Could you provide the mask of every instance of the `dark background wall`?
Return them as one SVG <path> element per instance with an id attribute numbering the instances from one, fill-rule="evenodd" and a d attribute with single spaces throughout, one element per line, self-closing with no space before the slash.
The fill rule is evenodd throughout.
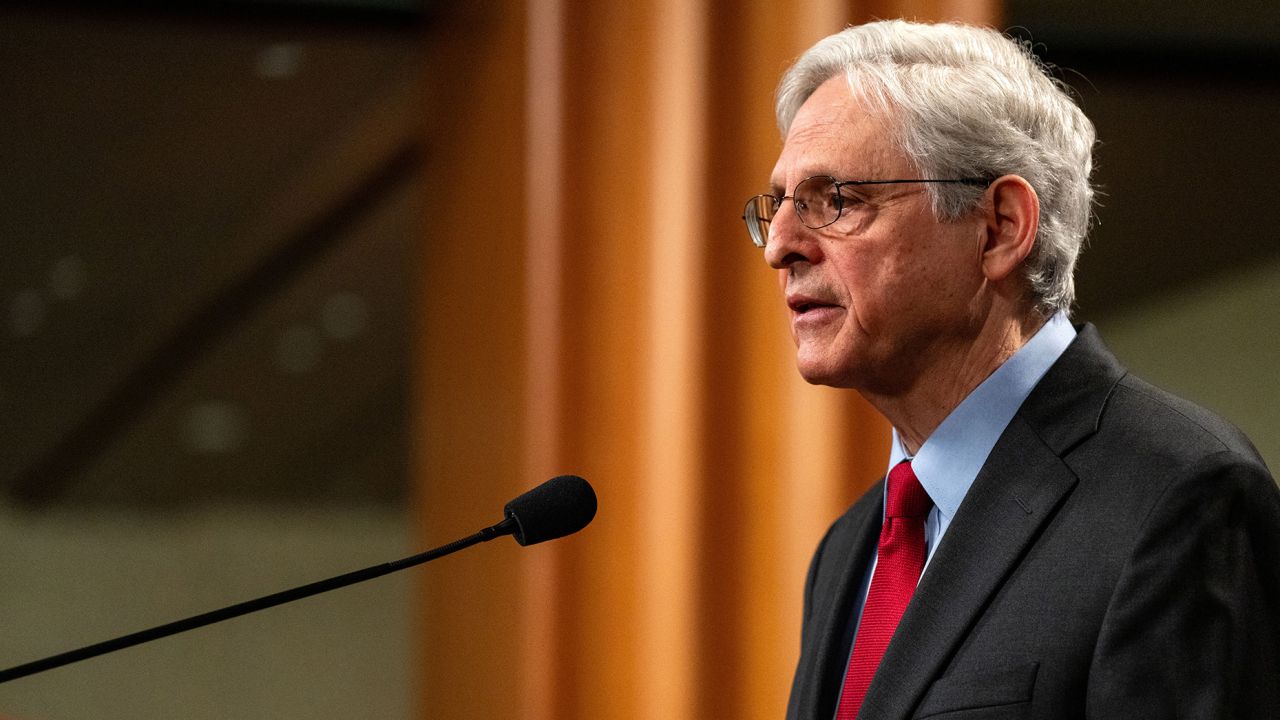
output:
<path id="1" fill-rule="evenodd" d="M 1280 4 L 1260 2 L 1192 3 L 1175 2 L 1078 3 L 1055 0 L 1012 0 L 1006 17 L 1017 33 L 1032 40 L 1043 57 L 1060 67 L 1060 77 L 1075 89 L 1098 130 L 1097 179 L 1101 186 L 1098 220 L 1078 269 L 1079 319 L 1095 321 L 1121 357 L 1139 374 L 1221 412 L 1248 432 L 1273 467 L 1280 461 L 1280 274 L 1280 178 L 1280 151 L 1275 138 L 1280 114 Z"/>

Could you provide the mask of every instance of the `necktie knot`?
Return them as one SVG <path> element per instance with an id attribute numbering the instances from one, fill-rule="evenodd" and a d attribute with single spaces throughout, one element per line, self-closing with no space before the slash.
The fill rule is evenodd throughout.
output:
<path id="1" fill-rule="evenodd" d="M 902 517 L 925 518 L 934 504 L 916 476 L 909 461 L 903 461 L 891 469 L 888 478 L 885 512 L 886 517 Z"/>

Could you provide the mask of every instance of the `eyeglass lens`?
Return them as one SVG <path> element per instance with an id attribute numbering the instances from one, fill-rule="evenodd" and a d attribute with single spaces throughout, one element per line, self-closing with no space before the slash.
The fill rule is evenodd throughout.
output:
<path id="1" fill-rule="evenodd" d="M 764 247 L 767 243 L 769 223 L 776 212 L 778 207 L 778 200 L 775 196 L 767 195 L 758 195 L 748 201 L 743 217 L 746 222 L 747 228 L 753 242 L 758 247 Z"/>
<path id="2" fill-rule="evenodd" d="M 793 200 L 798 217 L 805 226 L 816 229 L 832 224 L 839 218 L 842 204 L 834 178 L 823 176 L 814 176 L 801 181 L 789 197 Z M 758 195 L 748 201 L 744 216 L 751 239 L 756 246 L 763 247 L 767 244 L 769 224 L 781 205 L 779 198 L 769 195 Z"/>

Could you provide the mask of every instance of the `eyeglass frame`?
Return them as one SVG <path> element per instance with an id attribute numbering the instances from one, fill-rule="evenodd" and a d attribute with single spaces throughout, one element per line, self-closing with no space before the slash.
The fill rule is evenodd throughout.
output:
<path id="1" fill-rule="evenodd" d="M 945 183 L 979 185 L 990 185 L 995 179 L 990 177 L 975 177 L 951 179 L 907 179 L 839 181 L 828 175 L 815 175 L 805 178 L 796 184 L 797 188 L 811 180 L 821 178 L 830 179 L 836 193 L 838 205 L 835 218 L 819 225 L 811 225 L 805 221 L 803 212 L 797 209 L 797 217 L 805 227 L 816 230 L 834 224 L 842 217 L 845 198 L 838 193 L 843 186 L 859 186 L 916 183 Z M 767 231 L 758 239 L 756 231 L 761 223 L 768 225 L 780 209 L 783 201 L 794 198 L 794 190 L 792 195 L 778 196 L 765 193 L 750 197 L 745 204 L 742 219 L 745 223 L 754 246 L 765 249 L 768 240 Z M 769 198 L 776 201 L 773 213 L 767 220 L 757 216 L 750 218 L 752 205 L 760 198 Z"/>

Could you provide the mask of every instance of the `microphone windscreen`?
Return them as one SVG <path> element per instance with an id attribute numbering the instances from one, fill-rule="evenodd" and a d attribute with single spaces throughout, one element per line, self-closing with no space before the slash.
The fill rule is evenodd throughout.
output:
<path id="1" fill-rule="evenodd" d="M 580 530 L 590 523 L 596 513 L 597 501 L 594 491 L 585 479 L 572 475 L 564 475 L 553 478 L 512 500 L 504 508 L 505 517 L 514 519 L 516 526 L 513 535 L 521 547 L 565 536 Z"/>

